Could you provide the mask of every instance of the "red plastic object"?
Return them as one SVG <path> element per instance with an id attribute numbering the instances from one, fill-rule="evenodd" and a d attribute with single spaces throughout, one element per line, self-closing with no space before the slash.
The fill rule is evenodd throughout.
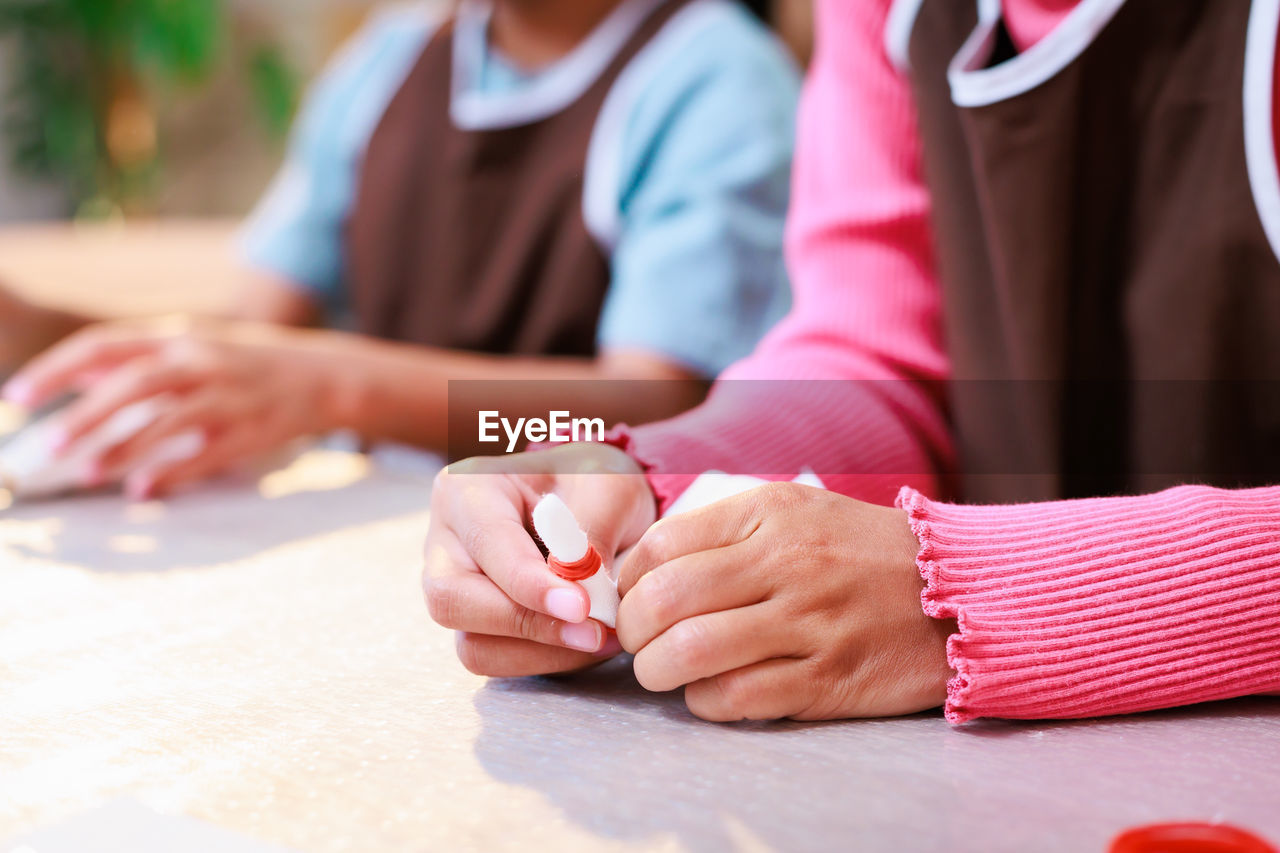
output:
<path id="1" fill-rule="evenodd" d="M 552 557 L 548 557 L 548 565 L 555 574 L 564 580 L 573 581 L 582 581 L 592 576 L 602 567 L 602 559 L 594 547 L 588 547 L 587 553 L 579 560 L 572 563 L 564 563 Z"/>
<path id="2" fill-rule="evenodd" d="M 1173 823 L 1145 826 L 1127 830 L 1113 840 L 1108 853 L 1278 853 L 1270 844 L 1253 834 L 1241 829 L 1223 824 L 1191 823 Z"/>

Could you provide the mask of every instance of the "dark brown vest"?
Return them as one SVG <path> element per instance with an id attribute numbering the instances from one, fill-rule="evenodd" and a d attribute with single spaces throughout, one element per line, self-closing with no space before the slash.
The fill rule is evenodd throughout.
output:
<path id="1" fill-rule="evenodd" d="M 975 0 L 925 0 L 910 41 L 911 76 L 918 107 L 945 307 L 945 334 L 955 376 L 950 392 L 966 499 L 974 502 L 1027 500 L 1147 491 L 1190 481 L 1236 486 L 1280 482 L 1280 265 L 1263 231 L 1246 171 L 1242 87 L 1249 3 L 1244 0 L 1128 0 L 1075 61 L 1035 88 L 994 103 L 961 109 L 953 103 L 946 68 L 976 24 Z M 1013 59 L 1013 47 L 1001 30 L 985 67 Z"/>
<path id="2" fill-rule="evenodd" d="M 564 109 L 532 123 L 485 130 L 460 130 L 449 117 L 454 27 L 448 22 L 433 36 L 386 111 L 366 150 L 357 201 L 348 228 L 348 279 L 359 329 L 369 335 L 438 347 L 493 353 L 539 355 L 589 355 L 595 352 L 597 324 L 609 280 L 609 262 L 584 224 L 582 205 L 584 170 L 590 140 L 601 106 L 620 72 L 684 2 L 672 0 L 650 15 L 583 95 Z"/>

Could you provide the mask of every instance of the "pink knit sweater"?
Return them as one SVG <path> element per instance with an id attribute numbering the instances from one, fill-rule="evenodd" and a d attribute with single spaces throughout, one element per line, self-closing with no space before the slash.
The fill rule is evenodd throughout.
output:
<path id="1" fill-rule="evenodd" d="M 1188 486 L 1153 495 L 1011 506 L 961 506 L 928 499 L 943 492 L 951 445 L 942 404 L 917 383 L 871 382 L 860 385 L 857 406 L 810 394 L 799 419 L 793 405 L 742 410 L 717 391 L 703 407 L 668 422 L 623 432 L 622 442 L 645 467 L 665 509 L 699 470 L 712 468 L 789 478 L 802 469 L 867 472 L 824 479 L 834 488 L 859 499 L 888 503 L 897 496 L 922 544 L 918 562 L 927 583 L 922 602 L 929 615 L 957 617 L 960 626 L 947 651 L 956 674 L 950 685 L 946 717 L 956 723 L 983 716 L 1017 718 L 1078 717 L 1130 712 L 1280 690 L 1280 488 L 1233 491 Z M 725 374 L 730 379 L 946 379 L 948 367 L 940 326 L 941 299 L 930 248 L 929 197 L 922 180 L 915 112 L 908 82 L 887 60 L 882 42 L 889 1 L 819 0 L 819 46 L 802 105 L 788 249 L 795 296 L 793 311 L 750 356 Z M 1074 0 L 1005 0 L 1006 22 L 1023 48 L 1052 29 Z"/>

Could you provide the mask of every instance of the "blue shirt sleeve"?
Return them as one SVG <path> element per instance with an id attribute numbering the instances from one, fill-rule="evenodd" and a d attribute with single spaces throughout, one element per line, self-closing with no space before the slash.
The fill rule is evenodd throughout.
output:
<path id="1" fill-rule="evenodd" d="M 638 96 L 622 140 L 619 232 L 612 258 L 612 285 L 606 298 L 598 334 L 601 349 L 637 348 L 660 353 L 710 378 L 746 354 L 789 307 L 789 291 L 782 254 L 800 74 L 783 47 L 742 9 L 727 4 L 692 40 L 656 64 L 657 71 Z"/>
<path id="2" fill-rule="evenodd" d="M 341 51 L 309 91 L 294 127 L 284 165 L 240 232 L 240 250 L 250 265 L 276 274 L 313 295 L 319 303 L 335 310 L 345 305 L 343 229 L 355 201 L 360 159 L 377 124 L 435 27 L 429 16 L 414 10 L 398 9 L 376 15 Z"/>

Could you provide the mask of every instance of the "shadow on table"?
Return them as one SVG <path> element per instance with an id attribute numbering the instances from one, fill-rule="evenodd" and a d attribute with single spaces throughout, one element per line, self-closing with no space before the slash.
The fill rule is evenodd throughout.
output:
<path id="1" fill-rule="evenodd" d="M 105 572 L 155 572 L 181 568 L 209 567 L 239 560 L 282 545 L 410 513 L 425 511 L 429 504 L 430 481 L 422 478 L 361 478 L 334 488 L 306 489 L 268 497 L 246 480 L 210 483 L 169 500 L 132 505 L 117 495 L 97 495 L 17 505 L 0 513 L 0 559 L 7 552 L 30 561 L 47 561 Z"/>
<path id="2" fill-rule="evenodd" d="M 709 724 L 687 713 L 680 693 L 650 694 L 636 684 L 626 657 L 588 673 L 570 678 L 490 680 L 473 699 L 482 724 L 474 752 L 493 778 L 540 792 L 577 825 L 603 838 L 654 843 L 674 837 L 683 849 L 729 850 L 752 846 L 792 850 L 846 849 L 854 838 L 868 850 L 963 848 L 997 850 L 1036 850 L 1046 826 L 1075 826 L 1058 844 L 1038 849 L 1104 849 L 1107 838 L 1126 826 L 1168 818 L 1232 819 L 1265 831 L 1257 815 L 1270 813 L 1259 774 L 1272 772 L 1272 762 L 1252 759 L 1259 731 L 1273 733 L 1280 722 L 1280 700 L 1258 698 L 1105 720 L 948 726 L 937 713 L 902 718 L 810 724 L 780 723 Z M 1262 768 L 1251 775 L 1250 760 Z"/>
<path id="3" fill-rule="evenodd" d="M 770 849 L 837 849 L 866 828 L 867 820 L 838 790 L 850 774 L 866 771 L 866 761 L 830 750 L 827 735 L 859 723 L 799 723 L 795 722 L 715 724 L 699 720 L 686 710 L 681 691 L 655 695 L 642 689 L 631 674 L 630 658 L 625 656 L 591 672 L 573 677 L 490 680 L 473 699 L 483 725 L 474 750 L 481 764 L 496 779 L 536 790 L 553 802 L 571 820 L 599 836 L 633 842 L 656 842 L 675 836 L 681 849 L 728 850 L 765 846 Z M 938 722 L 941 715 L 920 715 Z"/>

